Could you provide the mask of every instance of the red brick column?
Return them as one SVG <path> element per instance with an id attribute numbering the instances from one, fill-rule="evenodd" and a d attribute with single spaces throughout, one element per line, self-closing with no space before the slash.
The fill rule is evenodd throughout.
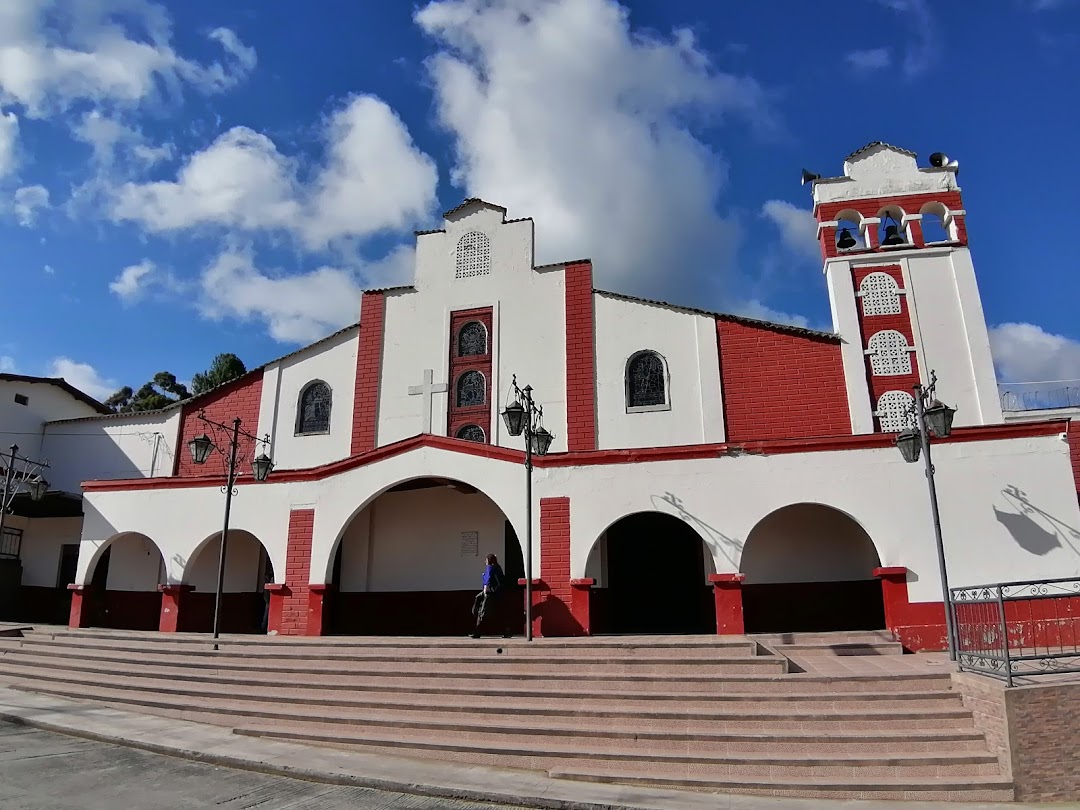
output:
<path id="1" fill-rule="evenodd" d="M 546 593 L 539 610 L 541 635 L 552 637 L 583 635 L 583 629 L 575 619 L 572 604 L 572 591 L 570 579 L 570 499 L 566 497 L 541 498 L 540 505 L 540 573 Z"/>
<path id="2" fill-rule="evenodd" d="M 377 421 L 385 320 L 385 294 L 381 292 L 365 292 L 362 297 L 354 391 L 353 425 L 351 443 L 351 454 L 355 455 L 376 449 Z"/>
<path id="3" fill-rule="evenodd" d="M 745 579 L 745 575 L 740 573 L 725 573 L 723 574 L 709 574 L 709 580 L 713 587 L 715 604 L 716 626 L 716 634 L 721 635 L 741 635 L 745 632 L 743 611 L 742 584 Z"/>
<path id="4" fill-rule="evenodd" d="M 71 592 L 71 601 L 69 617 L 69 628 L 82 628 L 89 627 L 89 607 L 87 603 L 91 595 L 89 586 L 69 583 L 68 588 Z"/>
<path id="5" fill-rule="evenodd" d="M 910 229 L 911 237 L 911 243 L 916 247 L 925 247 L 925 240 L 921 220 L 911 220 L 908 224 Z"/>
<path id="6" fill-rule="evenodd" d="M 284 586 L 267 586 L 271 593 L 270 627 L 282 635 L 302 635 L 309 631 L 309 585 L 311 550 L 314 521 L 314 509 L 297 509 L 290 512 L 285 580 Z"/>
<path id="7" fill-rule="evenodd" d="M 910 603 L 907 582 L 908 568 L 901 566 L 876 568 L 873 573 L 881 580 L 886 626 L 908 651 L 935 650 L 947 649 L 944 602 Z"/>
<path id="8" fill-rule="evenodd" d="M 184 584 L 170 584 L 166 585 L 159 585 L 158 589 L 162 594 L 159 624 L 159 632 L 177 632 L 179 625 L 184 594 L 193 590 L 193 586 Z"/>
<path id="9" fill-rule="evenodd" d="M 591 606 L 591 589 L 595 582 L 595 578 L 570 579 L 571 590 L 571 609 L 574 620 L 580 629 L 580 635 L 591 636 L 591 622 L 590 618 Z"/>
<path id="10" fill-rule="evenodd" d="M 594 300 L 591 262 L 585 261 L 566 265 L 564 271 L 565 293 L 567 430 L 568 450 L 573 451 L 596 450 L 596 418 L 595 395 L 596 384 L 594 334 Z"/>

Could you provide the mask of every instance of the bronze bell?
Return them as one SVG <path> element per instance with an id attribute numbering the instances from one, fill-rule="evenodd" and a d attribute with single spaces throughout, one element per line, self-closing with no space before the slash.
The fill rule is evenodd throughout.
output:
<path id="1" fill-rule="evenodd" d="M 904 237 L 900 235 L 898 225 L 892 224 L 885 227 L 885 237 L 882 244 L 886 246 L 900 245 L 906 243 Z"/>
<path id="2" fill-rule="evenodd" d="M 848 249 L 856 246 L 857 242 L 848 229 L 844 228 L 839 233 L 836 244 L 839 249 Z"/>

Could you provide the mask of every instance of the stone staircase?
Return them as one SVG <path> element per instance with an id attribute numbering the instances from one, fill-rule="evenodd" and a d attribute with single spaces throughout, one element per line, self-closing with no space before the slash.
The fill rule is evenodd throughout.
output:
<path id="1" fill-rule="evenodd" d="M 206 635 L 39 628 L 19 637 L 0 637 L 0 682 L 14 688 L 107 704 L 118 708 L 229 727 L 236 733 L 374 753 L 539 770 L 570 779 L 776 796 L 983 801 L 1013 800 L 1013 786 L 944 672 L 830 676 L 792 672 L 788 659 L 745 637 L 682 637 L 501 640 L 394 638 L 305 639 L 228 636 L 215 653 Z"/>

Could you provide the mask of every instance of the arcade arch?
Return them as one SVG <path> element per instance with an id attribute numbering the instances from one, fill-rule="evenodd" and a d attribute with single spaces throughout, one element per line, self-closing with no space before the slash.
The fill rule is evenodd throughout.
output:
<path id="1" fill-rule="evenodd" d="M 586 565 L 586 576 L 597 580 L 590 594 L 590 620 L 593 634 L 712 634 L 716 632 L 715 608 L 708 575 L 714 572 L 711 552 L 698 532 L 679 517 L 661 512 L 647 511 L 627 515 L 610 525 L 593 544 Z"/>
<path id="2" fill-rule="evenodd" d="M 870 536 L 854 518 L 839 509 L 816 503 L 797 503 L 780 508 L 759 521 L 748 535 L 739 567 L 745 577 L 742 588 L 745 628 L 748 633 L 885 629 L 881 584 L 872 572 L 881 565 L 878 552 Z"/>
<path id="3" fill-rule="evenodd" d="M 160 617 L 161 596 L 157 585 L 166 583 L 166 569 L 161 551 L 150 537 L 136 532 L 124 532 L 113 536 L 96 548 L 87 569 L 86 580 L 89 586 L 84 597 L 84 612 L 86 626 L 133 630 L 157 630 Z"/>
<path id="4" fill-rule="evenodd" d="M 225 568 L 222 595 L 220 630 L 224 633 L 266 633 L 269 600 L 265 585 L 274 582 L 274 568 L 266 548 L 254 534 L 245 530 L 230 529 L 227 536 Z M 220 531 L 204 539 L 190 555 L 184 568 L 182 582 L 194 589 L 185 595 L 179 630 L 189 632 L 212 632 L 220 550 Z"/>

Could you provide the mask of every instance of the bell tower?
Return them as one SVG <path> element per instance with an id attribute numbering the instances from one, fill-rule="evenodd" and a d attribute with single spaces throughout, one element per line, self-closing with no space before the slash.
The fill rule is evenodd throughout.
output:
<path id="1" fill-rule="evenodd" d="M 1003 421 L 984 314 L 968 245 L 966 217 L 957 180 L 959 164 L 942 153 L 931 154 L 928 167 L 919 167 L 916 153 L 881 142 L 870 143 L 846 157 L 841 176 L 823 177 L 803 170 L 803 182 L 812 184 L 814 210 L 835 329 L 844 339 L 842 353 L 853 434 L 900 431 L 914 382 L 928 383 L 931 369 L 938 373 L 940 399 L 957 408 L 956 425 L 998 424 Z"/>

